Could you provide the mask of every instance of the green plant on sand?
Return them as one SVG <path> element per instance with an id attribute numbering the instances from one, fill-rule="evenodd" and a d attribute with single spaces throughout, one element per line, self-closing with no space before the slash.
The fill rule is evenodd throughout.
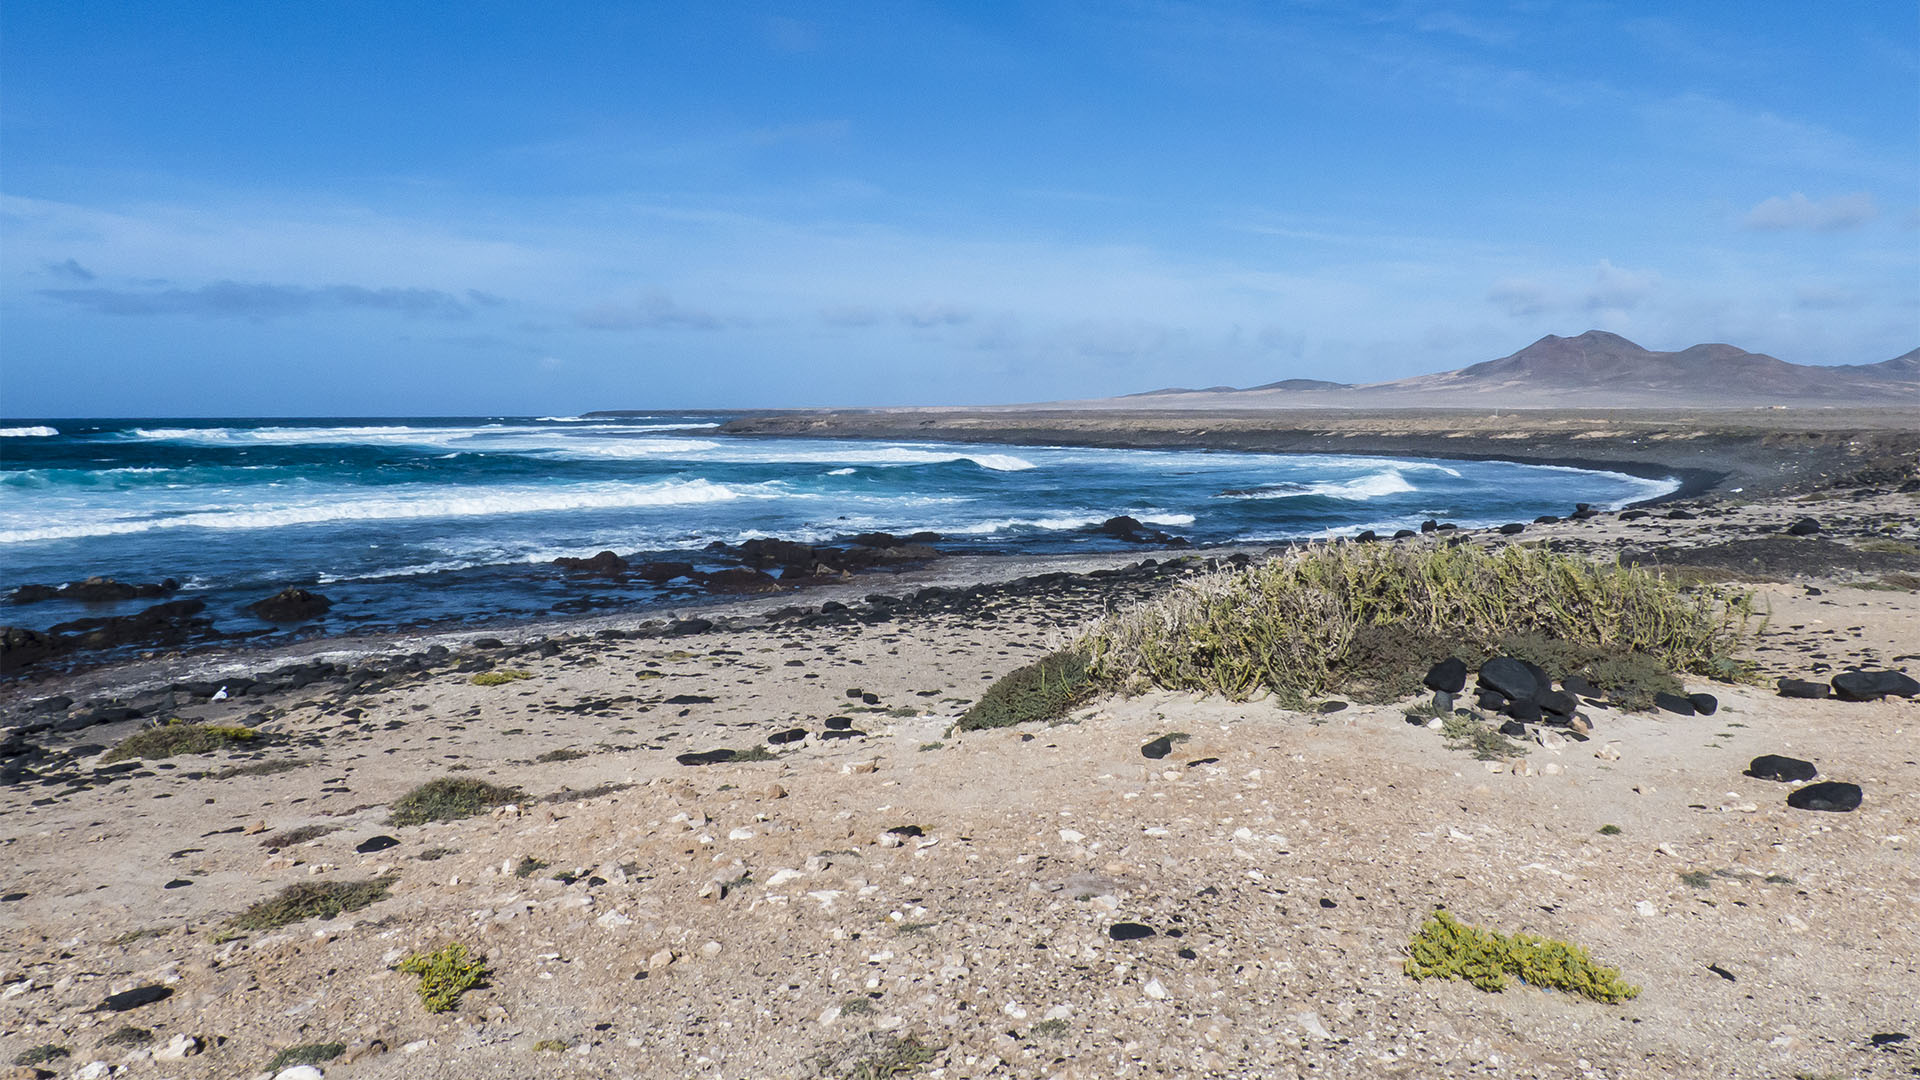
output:
<path id="1" fill-rule="evenodd" d="M 315 917 L 330 919 L 340 914 L 364 908 L 386 897 L 395 879 L 389 877 L 358 881 L 322 882 L 301 882 L 286 887 L 273 897 L 255 904 L 227 921 L 226 926 L 235 931 L 253 931 L 270 929 Z"/>
<path id="2" fill-rule="evenodd" d="M 436 1013 L 450 1011 L 464 992 L 482 985 L 489 971 L 483 960 L 470 956 L 465 946 L 457 941 L 435 951 L 411 954 L 400 962 L 398 970 L 419 976 L 421 981 L 418 991 L 426 1010 Z"/>
<path id="3" fill-rule="evenodd" d="M 1528 754 L 1531 748 L 1509 738 L 1477 714 L 1462 715 L 1455 713 L 1442 718 L 1441 734 L 1452 748 L 1470 750 L 1476 759 L 1484 761 L 1506 760 Z"/>
<path id="4" fill-rule="evenodd" d="M 280 1051 L 264 1066 L 264 1071 L 277 1074 L 281 1070 L 301 1065 L 317 1065 L 338 1057 L 345 1052 L 345 1044 L 336 1042 L 303 1044 Z"/>
<path id="5" fill-rule="evenodd" d="M 254 729 L 242 726 L 193 723 L 174 718 L 166 723 L 145 728 L 126 738 L 105 755 L 103 762 L 113 762 L 130 759 L 162 759 L 181 754 L 197 754 L 210 753 L 230 746 L 252 744 L 261 738 L 261 733 Z"/>
<path id="6" fill-rule="evenodd" d="M 1414 979 L 1446 978 L 1461 979 L 1489 992 L 1505 990 L 1511 977 L 1530 985 L 1578 994 L 1603 1003 L 1620 1003 L 1637 997 L 1641 989 L 1621 981 L 1619 969 L 1598 965 L 1583 946 L 1522 933 L 1509 935 L 1458 922 L 1444 908 L 1434 911 L 1409 944 L 1405 972 Z"/>
<path id="7" fill-rule="evenodd" d="M 428 822 L 457 820 L 475 816 L 497 806 L 524 800 L 526 796 L 520 789 L 500 786 L 472 778 L 442 777 L 416 787 L 391 805 L 390 824 L 397 826 L 420 825 Z"/>
<path id="8" fill-rule="evenodd" d="M 1360 700 L 1395 700 L 1415 690 L 1427 665 L 1451 655 L 1484 660 L 1508 645 L 1537 641 L 1564 642 L 1564 652 L 1599 677 L 1604 662 L 1728 678 L 1744 670 L 1733 656 L 1754 613 L 1752 594 L 1681 590 L 1650 571 L 1532 548 L 1406 545 L 1317 544 L 1249 567 L 1184 580 L 1163 597 L 1106 617 L 1067 650 L 1048 658 L 1059 673 L 1049 680 L 1023 668 L 989 689 L 977 711 L 991 699 L 1015 699 L 1027 707 L 996 710 L 1002 724 L 1046 717 L 1048 710 L 1079 703 L 1096 688 L 1129 692 L 1153 687 L 1217 693 L 1237 702 L 1265 693 L 1284 703 L 1341 692 Z M 1605 672 L 1612 681 L 1629 682 L 1624 673 Z"/>
<path id="9" fill-rule="evenodd" d="M 1029 721 L 1058 719 L 1091 696 L 1096 688 L 1090 673 L 1087 654 L 1078 647 L 1052 653 L 1035 662 L 1019 668 L 997 681 L 956 723 L 958 730 L 965 731 L 1008 726 Z"/>
<path id="10" fill-rule="evenodd" d="M 482 686 L 495 686 L 504 685 L 517 680 L 528 679 L 532 677 L 530 673 L 523 671 L 511 669 L 498 669 L 479 673 L 471 677 L 470 682 L 475 685 Z"/>

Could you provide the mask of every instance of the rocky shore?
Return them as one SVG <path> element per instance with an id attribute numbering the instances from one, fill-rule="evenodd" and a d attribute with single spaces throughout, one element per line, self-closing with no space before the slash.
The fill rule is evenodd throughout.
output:
<path id="1" fill-rule="evenodd" d="M 1920 702 L 1862 680 L 1920 664 L 1920 496 L 1890 454 L 1904 433 L 1811 438 L 1783 464 L 1731 464 L 1707 492 L 1644 509 L 1376 539 L 1379 544 L 1526 544 L 1661 567 L 1670 577 L 1751 588 L 1767 620 L 1749 645 L 1750 682 L 1690 681 L 1680 699 L 1643 712 L 1577 701 L 1586 729 L 1552 721 L 1566 703 L 1513 670 L 1429 673 L 1451 694 L 1495 693 L 1517 746 L 1480 757 L 1419 716 L 1425 697 L 1382 706 L 1332 699 L 1301 710 L 1162 692 L 1092 701 L 1059 724 L 961 732 L 955 722 L 994 680 L 1050 651 L 1094 617 L 1267 550 L 1158 551 L 1056 560 L 944 559 L 794 593 L 713 598 L 650 617 L 605 614 L 546 626 L 156 657 L 0 689 L 0 1055 L 21 1077 L 737 1077 L 1498 1076 L 1911 1076 L 1920 949 Z M 1579 942 L 1641 992 L 1615 1005 L 1516 984 L 1499 993 L 1405 974 L 1408 941 L 1438 906 L 1470 923 Z M 408 961 L 457 943 L 487 969 L 444 1013 L 427 1011 Z M 485 796 L 472 817 L 418 817 L 419 786 L 435 779 Z M 785 548 L 747 557 L 798 566 Z"/>

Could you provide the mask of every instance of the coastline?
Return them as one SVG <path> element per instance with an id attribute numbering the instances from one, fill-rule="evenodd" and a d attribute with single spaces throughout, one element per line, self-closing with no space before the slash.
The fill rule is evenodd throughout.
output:
<path id="1" fill-rule="evenodd" d="M 1506 413 L 1454 410 L 1113 410 L 982 409 L 785 411 L 738 418 L 721 426 L 724 434 L 865 439 L 917 439 L 955 442 L 1052 444 L 1119 448 L 1208 449 L 1274 453 L 1320 453 L 1499 461 L 1620 472 L 1643 478 L 1680 480 L 1679 490 L 1650 502 L 1668 502 L 1711 495 L 1752 497 L 1808 491 L 1843 482 L 1850 475 L 1920 455 L 1920 407 L 1834 410 L 1525 410 Z"/>
<path id="2" fill-rule="evenodd" d="M 1787 700 L 1769 689 L 1774 677 L 1823 679 L 1849 666 L 1915 669 L 1920 631 L 1920 489 L 1909 471 L 1862 485 L 1850 436 L 1773 470 L 1795 486 L 1735 493 L 1739 478 L 1647 510 L 1382 542 L 1539 545 L 1754 590 L 1769 618 L 1749 650 L 1765 685 L 1686 680 L 1719 700 L 1713 718 L 1595 709 L 1590 739 L 1543 735 L 1509 760 L 1475 761 L 1390 705 L 1332 701 L 1305 711 L 1163 691 L 1090 701 L 1059 724 L 959 732 L 954 721 L 990 685 L 1108 611 L 1275 545 L 1054 556 L 962 556 L 800 591 L 514 624 L 165 656 L 5 690 L 0 899 L 0 1056 L 56 1045 L 143 1078 L 263 1076 L 278 1053 L 327 1046 L 329 1080 L 504 1080 L 562 1069 L 595 1076 L 836 1076 L 903 1045 L 927 1048 L 929 1078 L 1089 1078 L 1157 1068 L 1197 1076 L 1557 1075 L 1765 1077 L 1920 1065 L 1909 1044 L 1873 1041 L 1911 1022 L 1899 1003 L 1920 945 L 1920 901 L 1885 896 L 1885 882 L 1910 877 L 1920 701 Z M 1608 1007 L 1518 986 L 1500 994 L 1404 976 L 1404 942 L 1438 904 L 1471 922 L 1578 941 L 1645 989 L 1633 1004 Z M 424 1013 L 395 958 L 451 940 L 483 953 L 493 975 L 449 1014 Z M 280 889 L 389 881 L 372 906 L 263 932 L 233 932 L 231 918 Z M 1867 805 L 1846 816 L 1791 809 L 1782 786 L 1740 772 L 1765 753 L 1793 753 L 1867 789 Z M 388 809 L 424 779 L 478 779 L 521 789 L 514 802 L 466 820 L 397 826 Z M 159 760 L 106 761 L 107 750 L 148 725 L 174 719 L 255 729 L 257 743 Z M 151 999 L 126 1014 L 101 1011 L 102 998 L 133 990 Z M 131 1022 L 152 1035 L 131 1048 L 109 1037 Z M 1186 736 L 1165 759 L 1143 751 L 1174 732 Z"/>

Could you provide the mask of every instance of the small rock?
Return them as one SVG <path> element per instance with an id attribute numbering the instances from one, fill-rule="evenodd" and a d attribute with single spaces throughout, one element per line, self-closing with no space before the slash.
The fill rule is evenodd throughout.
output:
<path id="1" fill-rule="evenodd" d="M 95 1011 L 105 1011 L 122 1012 L 164 1000 L 173 995 L 173 989 L 158 985 L 148 985 L 108 996 Z"/>
<path id="2" fill-rule="evenodd" d="M 1111 925 L 1108 932 L 1110 939 L 1116 941 L 1125 941 L 1142 939 L 1156 936 L 1156 931 L 1151 927 L 1136 922 L 1120 922 Z"/>
<path id="3" fill-rule="evenodd" d="M 1566 728 L 1577 735 L 1589 735 L 1592 731 L 1592 724 L 1589 718 L 1580 714 L 1576 714 L 1567 721 Z"/>
<path id="4" fill-rule="evenodd" d="M 648 972 L 661 972 L 674 963 L 676 958 L 671 949 L 663 948 L 650 955 L 647 964 Z"/>
<path id="5" fill-rule="evenodd" d="M 701 945 L 698 950 L 702 957 L 709 959 L 716 957 L 724 950 L 721 942 L 711 940 Z"/>
<path id="6" fill-rule="evenodd" d="M 1635 910 L 1636 914 L 1642 917 L 1654 917 L 1658 915 L 1658 910 L 1650 901 L 1642 900 L 1635 903 Z"/>
<path id="7" fill-rule="evenodd" d="M 1171 753 L 1172 745 L 1170 737 L 1162 735 L 1141 746 L 1140 753 L 1145 757 L 1151 759 L 1159 759 L 1167 757 Z"/>
<path id="8" fill-rule="evenodd" d="M 1426 687 L 1439 693 L 1458 694 L 1464 689 L 1468 669 L 1466 663 L 1458 658 L 1450 658 L 1433 665 L 1426 674 L 1423 682 Z"/>
<path id="9" fill-rule="evenodd" d="M 1763 755 L 1753 759 L 1745 774 L 1751 777 L 1779 782 L 1801 782 L 1813 780 L 1818 772 L 1813 763 L 1795 758 L 1777 755 Z"/>
<path id="10" fill-rule="evenodd" d="M 323 1080 L 324 1074 L 318 1067 L 311 1065 L 297 1065 L 285 1069 L 274 1075 L 273 1080 Z"/>
<path id="11" fill-rule="evenodd" d="M 1689 698 L 1680 695 L 1664 692 L 1655 693 L 1654 702 L 1655 707 L 1661 710 L 1683 716 L 1692 716 L 1697 714 L 1693 704 Z"/>
<path id="12" fill-rule="evenodd" d="M 1712 716 L 1717 712 L 1718 704 L 1717 698 L 1713 695 L 1702 692 L 1688 695 L 1687 699 L 1692 705 L 1698 715 L 1705 716 Z"/>
<path id="13" fill-rule="evenodd" d="M 1304 1031 L 1316 1038 L 1324 1040 L 1332 1040 L 1336 1037 L 1326 1028 L 1316 1012 L 1304 1011 L 1291 1017 Z"/>
<path id="14" fill-rule="evenodd" d="M 1780 678 L 1777 684 L 1779 696 L 1791 698 L 1812 699 L 1822 699 L 1828 697 L 1831 691 L 1829 686 L 1823 683 L 1787 678 Z"/>
<path id="15" fill-rule="evenodd" d="M 192 1035 L 181 1033 L 173 1036 L 166 1046 L 152 1052 L 155 1060 L 176 1061 L 183 1060 L 187 1057 L 200 1053 L 203 1048 L 201 1040 Z"/>
<path id="16" fill-rule="evenodd" d="M 1150 977 L 1143 986 L 1144 993 L 1149 997 L 1155 1000 L 1164 1000 L 1169 996 L 1168 992 L 1156 977 Z"/>
<path id="17" fill-rule="evenodd" d="M 1790 524 L 1785 531 L 1788 535 L 1797 537 L 1810 535 L 1822 531 L 1822 526 L 1817 519 L 1810 517 L 1804 517 Z"/>
<path id="18" fill-rule="evenodd" d="M 76 1070 L 73 1076 L 74 1080 L 104 1080 L 112 1074 L 112 1066 L 106 1061 L 93 1061 Z M 282 1080 L 279 1076 L 274 1080 Z M 297 1080 L 305 1080 L 305 1078 L 297 1078 Z M 317 1080 L 318 1076 L 317 1071 L 315 1075 Z"/>
<path id="19" fill-rule="evenodd" d="M 786 798 L 788 794 L 787 790 L 781 785 L 776 783 L 768 786 L 762 793 L 763 797 L 769 799 L 779 799 Z"/>
<path id="20" fill-rule="evenodd" d="M 1618 742 L 1607 742 L 1594 752 L 1594 757 L 1601 760 L 1610 761 L 1619 761 L 1621 756 Z"/>
<path id="21" fill-rule="evenodd" d="M 389 835 L 377 835 L 361 842 L 355 847 L 355 851 L 362 854 L 379 852 L 398 846 L 399 840 Z"/>
<path id="22" fill-rule="evenodd" d="M 1801 788 L 1789 794 L 1786 801 L 1789 806 L 1798 809 L 1832 812 L 1851 812 L 1861 805 L 1863 793 L 1859 786 L 1851 783 L 1828 781 Z"/>
<path id="23" fill-rule="evenodd" d="M 1920 682 L 1900 672 L 1888 670 L 1875 671 L 1850 671 L 1834 676 L 1831 682 L 1835 696 L 1847 701 L 1871 701 L 1887 696 L 1912 697 L 1920 693 Z"/>

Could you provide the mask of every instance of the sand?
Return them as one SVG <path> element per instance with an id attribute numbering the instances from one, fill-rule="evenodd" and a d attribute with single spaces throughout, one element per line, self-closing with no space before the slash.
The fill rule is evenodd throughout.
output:
<path id="1" fill-rule="evenodd" d="M 473 646 L 474 634 L 304 646 L 291 652 L 164 658 L 6 690 L 10 722 L 55 689 L 82 698 L 334 654 L 386 674 L 216 702 L 182 698 L 172 715 L 259 724 L 276 743 L 97 774 L 97 751 L 69 767 L 84 783 L 0 787 L 0 893 L 0 934 L 0 1060 L 48 1043 L 72 1052 L 38 1067 L 67 1077 L 104 1062 L 126 1077 L 249 1077 L 291 1046 L 342 1043 L 326 1077 L 842 1077 L 912 1046 L 928 1050 L 909 1075 L 933 1077 L 1315 1076 L 1742 1077 L 1910 1075 L 1920 1063 L 1920 701 L 1784 700 L 1765 686 L 1691 682 L 1721 700 L 1711 718 L 1596 710 L 1590 742 L 1551 739 L 1510 760 L 1479 762 L 1386 705 L 1313 713 L 1169 693 L 1096 701 L 1057 725 L 954 734 L 952 720 L 995 678 L 1056 646 L 1101 611 L 1163 590 L 1198 564 L 1085 577 L 1141 557 L 967 562 L 812 593 L 711 605 L 709 632 L 628 638 L 655 614 L 520 629 L 501 649 Z M 1918 669 L 1920 496 L 1885 482 L 1864 489 L 1727 494 L 1677 504 L 1696 517 L 1554 523 L 1474 543 L 1540 542 L 1606 557 L 1624 553 L 1753 587 L 1771 617 L 1751 648 L 1765 675 L 1822 678 L 1851 664 Z M 1627 1005 L 1606 1005 L 1518 985 L 1498 994 L 1403 975 L 1404 944 L 1437 905 L 1472 923 L 1577 940 L 1644 990 Z M 340 917 L 233 936 L 225 920 L 287 885 L 390 877 L 391 897 Z M 450 774 L 521 787 L 527 798 L 466 821 L 396 828 L 387 806 L 421 781 Z M 454 940 L 483 954 L 493 974 L 449 1013 L 426 1013 L 397 961 Z M 1741 775 L 1764 752 L 1800 756 L 1868 793 L 1850 815 L 1789 809 L 1786 786 Z M 768 760 L 683 767 L 676 754 L 748 746 L 796 726 L 809 734 Z M 1060 570 L 919 605 L 868 604 L 863 597 Z M 132 721 L 34 737 L 56 750 L 109 746 L 140 726 Z M 172 995 L 122 1013 L 96 1010 L 109 994 L 151 984 Z M 454 667 L 478 657 L 531 677 L 486 687 Z M 276 851 L 262 840 L 314 824 L 334 830 Z M 831 599 L 852 605 L 838 616 L 765 617 Z M 1811 513 L 1826 524 L 1813 538 L 1784 538 L 1779 526 Z M 1159 761 L 1139 747 L 1172 731 L 1190 735 Z M 1121 921 L 1153 927 L 1154 937 L 1118 942 L 1107 931 Z M 128 1024 L 151 1033 L 138 1047 L 106 1043 Z M 222 775 L 261 762 L 298 762 L 280 773 Z M 413 672 L 390 657 L 448 648 Z M 833 716 L 865 735 L 823 740 Z M 376 835 L 398 844 L 357 854 Z"/>

